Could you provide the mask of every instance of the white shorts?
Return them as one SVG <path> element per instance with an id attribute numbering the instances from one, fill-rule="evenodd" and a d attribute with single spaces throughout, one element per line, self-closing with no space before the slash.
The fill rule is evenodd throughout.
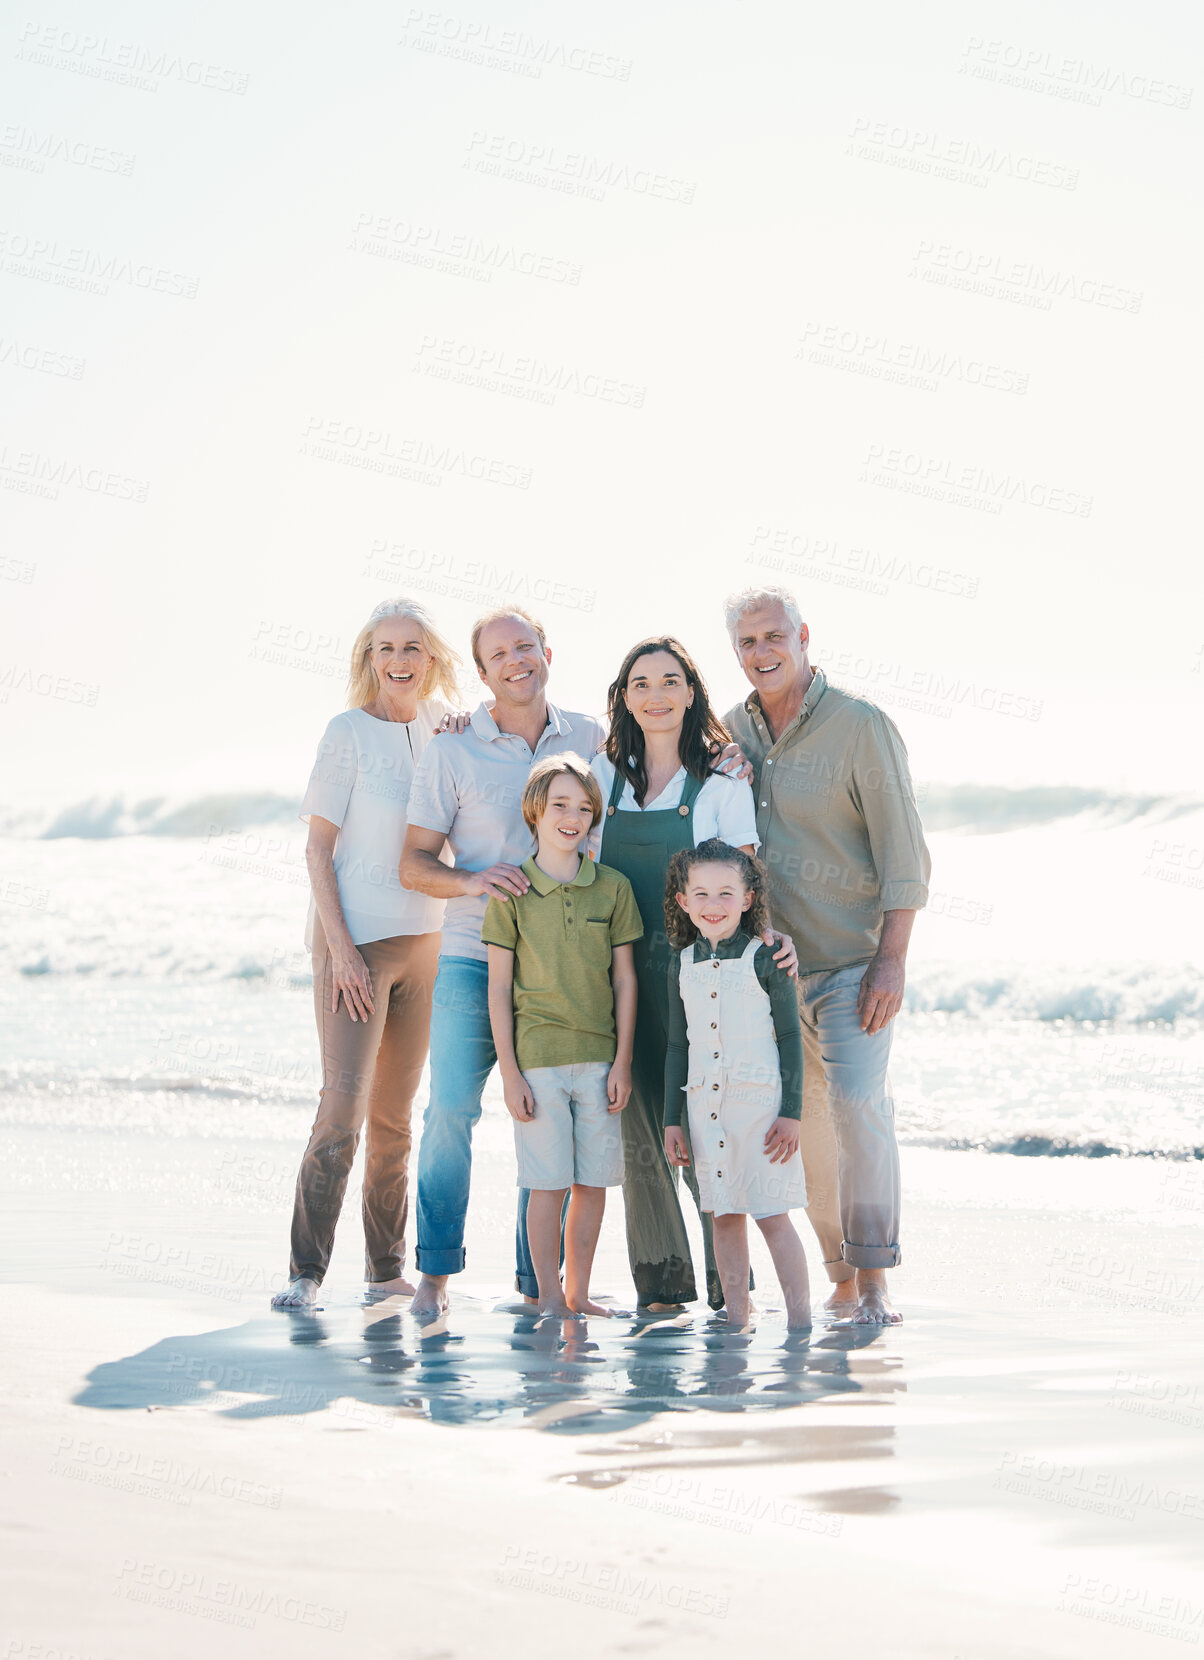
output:
<path id="1" fill-rule="evenodd" d="M 620 1114 L 608 1111 L 607 1090 L 610 1062 L 594 1062 L 528 1069 L 523 1074 L 534 1096 L 535 1117 L 527 1122 L 513 1121 L 518 1168 L 517 1186 L 535 1190 L 561 1190 L 576 1184 L 600 1187 L 615 1187 L 623 1182 L 624 1166 Z"/>

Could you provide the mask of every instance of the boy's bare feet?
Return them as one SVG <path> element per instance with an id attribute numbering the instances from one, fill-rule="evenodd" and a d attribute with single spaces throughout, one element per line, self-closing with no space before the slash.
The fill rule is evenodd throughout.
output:
<path id="1" fill-rule="evenodd" d="M 858 1269 L 856 1282 L 858 1295 L 857 1307 L 851 1314 L 852 1322 L 858 1324 L 896 1324 L 902 1321 L 903 1316 L 892 1307 L 887 1293 L 885 1273 L 882 1269 L 870 1270 Z"/>
<path id="2" fill-rule="evenodd" d="M 416 1287 L 403 1277 L 400 1276 L 386 1281 L 367 1282 L 365 1288 L 365 1300 L 371 1302 L 375 1302 L 391 1296 L 414 1296 Z"/>
<path id="3" fill-rule="evenodd" d="M 579 1315 L 589 1315 L 608 1318 L 629 1316 L 629 1311 L 618 1308 L 600 1304 L 588 1297 L 582 1298 L 568 1298 L 568 1306 L 573 1313 Z"/>
<path id="4" fill-rule="evenodd" d="M 316 1307 L 320 1288 L 318 1283 L 306 1277 L 300 1277 L 290 1281 L 286 1287 L 272 1297 L 271 1304 L 272 1308 L 286 1310 L 311 1310 Z"/>
<path id="5" fill-rule="evenodd" d="M 414 1293 L 410 1308 L 411 1315 L 420 1320 L 431 1320 L 446 1312 L 450 1305 L 450 1299 L 446 1289 L 447 1276 L 434 1276 L 423 1274 Z"/>
<path id="6" fill-rule="evenodd" d="M 859 1301 L 857 1289 L 856 1275 L 834 1284 L 831 1293 L 823 1305 L 826 1312 L 842 1317 L 850 1317 L 855 1311 Z"/>

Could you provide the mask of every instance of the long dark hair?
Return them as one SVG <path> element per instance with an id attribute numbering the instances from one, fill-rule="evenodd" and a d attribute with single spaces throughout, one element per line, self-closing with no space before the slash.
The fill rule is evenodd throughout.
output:
<path id="1" fill-rule="evenodd" d="M 648 787 L 644 733 L 622 697 L 635 661 L 645 654 L 666 652 L 677 660 L 694 695 L 692 704 L 687 708 L 679 739 L 679 760 L 691 775 L 704 782 L 711 772 L 712 748 L 730 742 L 730 735 L 712 709 L 704 680 L 690 655 L 674 636 L 647 637 L 630 649 L 607 693 L 607 710 L 610 726 L 605 752 L 617 771 L 633 788 L 637 803 L 642 806 Z"/>
<path id="2" fill-rule="evenodd" d="M 689 915 L 677 904 L 677 894 L 686 891 L 690 870 L 698 863 L 716 863 L 734 866 L 747 890 L 752 894 L 752 903 L 741 919 L 740 927 L 752 937 L 762 937 L 769 926 L 768 879 L 766 868 L 760 860 L 717 838 L 711 838 L 694 847 L 681 850 L 672 856 L 667 870 L 664 911 L 668 939 L 671 949 L 681 951 L 701 937 Z"/>

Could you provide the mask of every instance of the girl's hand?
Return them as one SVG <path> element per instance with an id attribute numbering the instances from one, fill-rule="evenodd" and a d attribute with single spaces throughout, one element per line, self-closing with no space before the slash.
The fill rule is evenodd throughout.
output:
<path id="1" fill-rule="evenodd" d="M 435 733 L 436 736 L 448 732 L 461 736 L 471 722 L 471 712 L 463 711 L 445 713 Z"/>
<path id="2" fill-rule="evenodd" d="M 374 1009 L 370 974 L 360 952 L 352 945 L 346 949 L 332 953 L 332 976 L 331 1013 L 337 1013 L 340 995 L 352 1021 L 367 1021 Z"/>
<path id="3" fill-rule="evenodd" d="M 798 1121 L 779 1116 L 769 1130 L 765 1138 L 764 1149 L 770 1163 L 783 1163 L 789 1161 L 799 1150 L 800 1125 Z"/>
<path id="4" fill-rule="evenodd" d="M 721 749 L 716 743 L 711 746 L 711 757 L 713 769 L 736 777 L 743 780 L 751 780 L 753 773 L 752 765 L 737 744 L 730 742 Z"/>
<path id="5" fill-rule="evenodd" d="M 797 978 L 798 958 L 792 938 L 769 929 L 762 937 L 765 944 L 774 947 L 774 962 L 787 972 L 790 977 Z"/>
<path id="6" fill-rule="evenodd" d="M 664 1129 L 664 1141 L 666 1156 L 671 1166 L 687 1166 L 690 1162 L 684 1130 L 679 1126 L 671 1126 Z"/>
<path id="7" fill-rule="evenodd" d="M 532 1091 L 521 1071 L 505 1077 L 503 1081 L 505 1104 L 510 1115 L 518 1122 L 529 1122 L 535 1117 L 535 1106 Z"/>
<path id="8" fill-rule="evenodd" d="M 621 1112 L 628 1103 L 632 1089 L 630 1064 L 616 1060 L 609 1071 L 607 1084 L 608 1112 L 614 1114 Z"/>

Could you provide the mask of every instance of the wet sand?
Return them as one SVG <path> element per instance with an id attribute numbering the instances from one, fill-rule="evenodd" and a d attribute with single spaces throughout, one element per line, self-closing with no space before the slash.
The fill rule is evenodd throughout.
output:
<path id="1" fill-rule="evenodd" d="M 356 1207 L 347 1210 L 321 1314 L 273 1315 L 296 1144 L 19 1128 L 3 1131 L 5 1282 L 6 1656 L 123 1660 L 276 1654 L 398 1656 L 743 1652 L 747 1644 L 839 1642 L 844 1655 L 897 1659 L 1172 1654 L 1204 1633 L 1204 1537 L 1203 1170 L 1197 1166 L 906 1151 L 906 1266 L 893 1278 L 907 1323 L 887 1331 L 817 1323 L 809 1338 L 788 1333 L 774 1290 L 761 1290 L 757 1332 L 743 1339 L 709 1319 L 541 1324 L 506 1307 L 512 1176 L 503 1125 L 485 1121 L 477 1164 L 469 1263 L 445 1329 L 423 1334 L 396 1303 L 360 1306 Z M 595 1284 L 620 1299 L 628 1295 L 618 1203 L 608 1216 Z"/>

